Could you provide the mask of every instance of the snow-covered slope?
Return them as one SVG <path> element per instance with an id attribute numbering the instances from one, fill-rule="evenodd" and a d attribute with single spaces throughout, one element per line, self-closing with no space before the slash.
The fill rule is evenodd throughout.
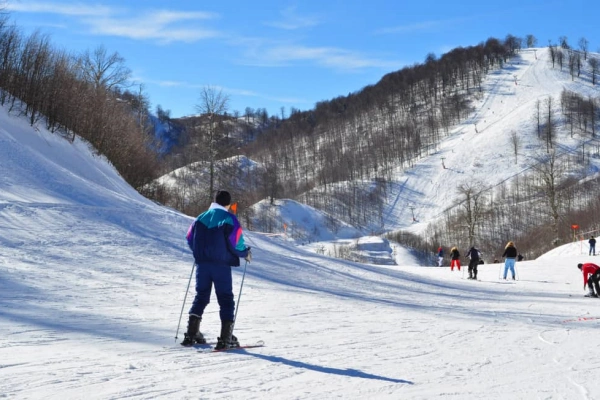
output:
<path id="1" fill-rule="evenodd" d="M 564 88 L 586 96 L 600 97 L 600 87 L 592 85 L 583 73 L 580 79 L 572 80 L 566 68 L 561 71 L 557 66 L 553 69 L 550 64 L 548 49 L 524 49 L 503 68 L 492 72 L 484 81 L 482 98 L 474 104 L 475 110 L 464 123 L 457 125 L 440 145 L 439 149 L 407 171 L 399 171 L 385 211 L 385 230 L 405 229 L 417 233 L 424 233 L 428 224 L 441 217 L 443 210 L 453 206 L 458 197 L 457 185 L 469 181 L 479 181 L 488 187 L 492 187 L 512 177 L 531 166 L 533 155 L 545 149 L 544 144 L 537 138 L 535 116 L 537 100 L 543 106 L 546 99 L 551 95 L 557 114 L 560 108 L 560 95 Z M 573 138 L 564 131 L 554 138 L 562 152 L 582 145 L 582 138 L 577 135 Z M 512 131 L 516 133 L 520 140 L 518 154 L 515 158 L 511 136 Z M 599 160 L 592 160 L 597 169 Z M 412 215 L 413 211 L 417 222 L 413 223 Z"/>
<path id="2" fill-rule="evenodd" d="M 266 341 L 264 348 L 225 353 L 203 354 L 180 346 L 174 339 L 193 262 L 183 238 L 192 219 L 144 199 L 122 181 L 112 167 L 90 153 L 82 142 L 69 143 L 39 128 L 35 130 L 0 107 L 0 396 L 17 399 L 332 399 L 432 399 L 600 399 L 599 362 L 593 353 L 600 345 L 600 300 L 583 298 L 582 277 L 575 264 L 593 259 L 579 243 L 564 246 L 545 258 L 517 263 L 518 281 L 499 280 L 500 264 L 481 265 L 478 281 L 464 280 L 464 271 L 418 267 L 408 253 L 394 254 L 399 266 L 377 266 L 334 259 L 305 250 L 279 237 L 246 232 L 255 257 L 247 269 L 242 296 L 238 297 L 243 269 L 234 271 L 234 291 L 239 309 L 236 334 L 242 342 Z M 218 306 L 214 298 L 202 320 L 202 330 L 210 340 L 218 336 Z M 194 293 L 192 285 L 183 314 Z M 432 211 L 423 206 L 421 217 Z M 437 183 L 446 181 L 432 174 Z M 366 250 L 381 250 L 375 244 Z"/>

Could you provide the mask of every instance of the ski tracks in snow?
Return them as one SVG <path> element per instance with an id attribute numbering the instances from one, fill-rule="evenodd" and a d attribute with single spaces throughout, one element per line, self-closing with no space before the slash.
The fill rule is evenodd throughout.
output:
<path id="1" fill-rule="evenodd" d="M 552 361 L 558 369 L 556 376 L 556 381 L 564 380 L 564 385 L 571 385 L 578 391 L 583 399 L 587 400 L 596 399 L 596 397 L 590 397 L 590 391 L 586 386 L 586 381 L 590 378 L 589 374 L 583 374 L 579 373 L 579 365 L 587 361 L 587 356 L 583 359 L 576 357 L 570 352 L 565 352 L 560 346 L 567 341 L 578 340 L 577 338 L 571 337 L 569 329 L 547 329 L 539 332 L 538 339 L 544 344 L 550 346 L 543 350 L 552 356 Z M 559 392 L 554 393 L 559 395 Z"/>

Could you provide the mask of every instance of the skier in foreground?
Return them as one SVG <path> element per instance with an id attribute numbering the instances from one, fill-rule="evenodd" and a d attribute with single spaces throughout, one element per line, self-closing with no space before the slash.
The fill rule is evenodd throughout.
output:
<path id="1" fill-rule="evenodd" d="M 598 265 L 591 263 L 586 263 L 584 264 L 580 263 L 576 266 L 583 272 L 584 284 L 584 291 L 587 283 L 589 290 L 589 294 L 585 297 L 595 297 L 597 298 L 600 294 L 600 268 Z M 595 287 L 595 293 L 593 292 Z"/>
<path id="2" fill-rule="evenodd" d="M 240 266 L 240 258 L 245 258 L 249 263 L 251 259 L 250 247 L 245 246 L 241 227 L 235 215 L 229 212 L 231 201 L 231 195 L 227 191 L 219 190 L 208 210 L 198 216 L 190 227 L 186 236 L 189 247 L 193 252 L 196 268 L 196 294 L 189 313 L 188 327 L 181 345 L 188 347 L 197 343 L 201 344 L 206 342 L 199 330 L 200 324 L 205 307 L 209 304 L 213 283 L 220 308 L 221 332 L 216 346 L 217 350 L 235 347 L 239 347 L 239 342 L 233 334 L 235 305 L 232 284 L 232 273 L 231 266 Z"/>

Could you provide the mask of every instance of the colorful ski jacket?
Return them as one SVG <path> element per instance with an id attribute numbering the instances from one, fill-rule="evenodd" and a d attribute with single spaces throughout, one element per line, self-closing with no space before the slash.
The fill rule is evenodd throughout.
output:
<path id="1" fill-rule="evenodd" d="M 245 258 L 248 254 L 249 248 L 245 245 L 241 227 L 236 217 L 225 208 L 216 203 L 212 203 L 209 209 L 197 217 L 188 230 L 186 237 L 188 245 L 193 252 L 194 258 L 197 265 L 207 264 L 229 266 L 240 266 L 240 258 Z"/>
<path id="2" fill-rule="evenodd" d="M 581 270 L 582 270 L 583 274 L 584 282 L 584 287 L 587 285 L 589 276 L 597 272 L 600 268 L 598 265 L 591 263 L 584 263 Z"/>

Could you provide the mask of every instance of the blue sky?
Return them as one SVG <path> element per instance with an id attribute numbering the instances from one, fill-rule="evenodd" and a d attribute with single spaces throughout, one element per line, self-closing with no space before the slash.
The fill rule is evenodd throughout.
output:
<path id="1" fill-rule="evenodd" d="M 230 97 L 229 110 L 243 113 L 245 108 L 265 108 L 272 114 L 289 113 L 289 108 L 310 109 L 318 102 L 353 92 L 376 82 L 385 74 L 422 61 L 429 52 L 439 55 L 455 47 L 474 45 L 491 37 L 503 38 L 509 33 L 517 36 L 536 35 L 540 47 L 565 35 L 575 47 L 580 37 L 586 38 L 592 51 L 600 49 L 600 32 L 597 27 L 600 11 L 600 2 L 589 0 L 551 0 L 547 1 L 505 0 L 501 2 L 434 0 L 407 1 L 399 0 L 339 1 L 239 1 L 155 0 L 133 1 L 98 0 L 92 1 L 55 1 L 3 0 L 13 20 L 27 34 L 36 29 L 49 34 L 55 46 L 73 52 L 92 50 L 100 45 L 124 57 L 136 83 L 142 84 L 154 108 L 158 103 L 176 117 L 195 113 L 201 88 L 208 86 L 222 89 Z"/>

